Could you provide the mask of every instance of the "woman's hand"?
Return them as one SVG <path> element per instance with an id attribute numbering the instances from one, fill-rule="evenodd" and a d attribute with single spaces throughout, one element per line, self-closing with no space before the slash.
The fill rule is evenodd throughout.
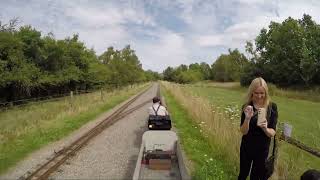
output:
<path id="1" fill-rule="evenodd" d="M 249 130 L 249 126 L 250 120 L 253 115 L 253 107 L 249 105 L 250 106 L 245 107 L 243 111 L 244 111 L 245 115 L 245 119 L 243 123 L 240 128 L 240 131 L 243 132 L 241 133 L 245 135 L 247 134 Z"/>
<path id="2" fill-rule="evenodd" d="M 247 120 L 250 120 L 253 115 L 253 106 L 249 105 L 244 109 L 245 116 Z"/>
<path id="3" fill-rule="evenodd" d="M 265 121 L 259 125 L 258 125 L 264 132 L 268 137 L 273 137 L 275 134 L 276 133 L 274 129 L 266 127 L 268 126 L 268 123 L 266 119 L 265 120 Z"/>
<path id="4" fill-rule="evenodd" d="M 262 127 L 262 130 L 266 131 L 267 129 L 268 123 L 266 119 L 265 120 L 265 121 L 258 125 L 261 129 Z"/>

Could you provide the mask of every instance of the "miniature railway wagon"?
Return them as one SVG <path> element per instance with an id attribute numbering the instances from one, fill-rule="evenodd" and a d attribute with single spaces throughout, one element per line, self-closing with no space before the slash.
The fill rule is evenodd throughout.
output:
<path id="1" fill-rule="evenodd" d="M 142 142 L 135 169 L 133 177 L 133 180 L 154 179 L 162 179 L 166 180 L 171 179 L 191 179 L 187 173 L 179 143 L 178 142 L 178 138 L 175 132 L 168 130 L 149 130 L 144 133 L 142 137 Z"/>

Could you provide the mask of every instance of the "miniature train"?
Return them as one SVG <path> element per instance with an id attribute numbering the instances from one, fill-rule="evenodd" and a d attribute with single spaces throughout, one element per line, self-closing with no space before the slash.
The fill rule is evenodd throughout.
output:
<path id="1" fill-rule="evenodd" d="M 162 116 L 150 115 L 148 119 L 148 131 L 145 132 L 142 137 L 142 142 L 135 169 L 133 177 L 133 180 L 152 179 L 191 179 L 188 174 L 183 160 L 182 152 L 179 145 L 178 141 L 178 137 L 175 132 L 171 130 L 171 121 L 170 116 Z"/>

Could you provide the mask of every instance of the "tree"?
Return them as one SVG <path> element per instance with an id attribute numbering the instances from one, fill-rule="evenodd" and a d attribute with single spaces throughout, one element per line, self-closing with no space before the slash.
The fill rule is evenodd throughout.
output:
<path id="1" fill-rule="evenodd" d="M 146 81 L 153 81 L 161 79 L 161 77 L 159 73 L 157 72 L 155 72 L 151 70 L 147 70 L 146 72 L 145 70 L 145 77 Z"/>
<path id="2" fill-rule="evenodd" d="M 114 84 L 119 87 L 122 84 L 129 84 L 137 82 L 145 81 L 146 79 L 142 66 L 138 58 L 135 53 L 135 51 L 131 49 L 130 45 L 128 45 L 120 51 L 116 50 L 115 51 L 113 47 L 109 47 L 100 57 L 99 55 L 99 60 L 109 68 L 110 68 L 111 74 L 110 73 L 109 83 Z"/>
<path id="3" fill-rule="evenodd" d="M 298 84 L 303 85 L 301 84 L 307 85 L 312 84 L 319 71 L 319 60 L 320 30 L 319 26 L 313 21 L 309 15 L 304 15 L 301 20 L 296 20 L 290 17 L 281 23 L 270 22 L 269 29 L 270 30 L 262 29 L 256 40 L 256 50 L 261 56 L 255 65 L 263 70 L 263 74 L 269 79 L 267 80 L 279 85 L 288 86 Z"/>
<path id="4" fill-rule="evenodd" d="M 245 67 L 248 62 L 248 61 L 245 56 L 236 49 L 234 50 L 230 50 L 229 48 L 229 54 L 223 54 L 219 56 L 217 60 L 213 63 L 212 68 L 212 69 L 214 80 L 219 81 L 225 82 L 228 81 L 236 81 L 240 80 L 240 77 L 243 73 Z"/>
<path id="5" fill-rule="evenodd" d="M 158 73 L 150 71 L 144 71 L 138 57 L 133 49 L 128 45 L 121 50 L 117 50 L 110 46 L 102 55 L 98 57 L 93 49 L 89 49 L 85 47 L 84 43 L 79 40 L 79 35 L 75 34 L 62 40 L 56 40 L 51 32 L 42 38 L 41 32 L 29 25 L 23 26 L 17 29 L 17 20 L 13 19 L 7 24 L 3 24 L 0 20 L 0 94 L 1 92 L 0 102 L 9 101 L 31 97 L 35 97 L 66 93 L 71 90 L 84 89 L 108 86 L 112 85 L 119 86 L 150 80 L 155 80 L 161 78 Z"/>
<path id="6" fill-rule="evenodd" d="M 175 72 L 173 68 L 169 66 L 169 67 L 166 68 L 163 72 L 163 76 L 164 80 L 169 81 L 174 81 L 175 77 Z"/>
<path id="7" fill-rule="evenodd" d="M 211 77 L 211 69 L 209 65 L 207 63 L 203 62 L 200 64 L 200 69 L 203 76 L 204 81 L 205 80 L 209 80 Z"/>
<path id="8" fill-rule="evenodd" d="M 109 64 L 112 59 L 117 57 L 114 56 L 116 56 L 116 52 L 115 52 L 113 47 L 112 46 L 108 48 L 107 51 L 105 51 L 100 57 L 99 55 L 99 60 L 104 64 Z"/>
<path id="9" fill-rule="evenodd" d="M 312 20 L 312 17 L 306 14 L 304 14 L 302 19 L 298 21 L 300 22 L 299 23 L 302 27 L 304 29 L 305 35 L 303 47 L 303 57 L 306 61 L 302 61 L 300 65 L 301 69 L 301 77 L 307 86 L 311 83 L 316 83 L 320 84 L 320 30 L 320 25 L 316 24 L 316 22 Z"/>
<path id="10" fill-rule="evenodd" d="M 0 22 L 0 32 L 12 32 L 16 31 L 16 27 L 19 21 L 19 19 L 18 18 L 14 18 L 8 21 L 10 22 L 7 24 L 3 24 L 1 20 Z"/>
<path id="11" fill-rule="evenodd" d="M 27 60 L 30 61 L 31 61 L 36 64 L 39 64 L 41 60 L 41 49 L 43 45 L 43 42 L 41 38 L 41 32 L 36 30 L 29 25 L 28 26 L 24 26 L 20 27 L 19 31 L 17 31 L 15 36 L 20 39 L 23 44 L 23 51 L 25 58 L 29 59 Z"/>
<path id="12" fill-rule="evenodd" d="M 30 94 L 30 92 L 37 84 L 37 79 L 39 76 L 39 69 L 32 63 L 28 63 L 25 58 L 23 52 L 23 43 L 11 32 L 0 32 L 0 75 L 1 79 L 0 88 L 5 89 L 5 93 L 7 93 L 2 96 L 7 96 L 7 101 L 11 101 L 16 99 L 16 97 L 22 94 Z"/>

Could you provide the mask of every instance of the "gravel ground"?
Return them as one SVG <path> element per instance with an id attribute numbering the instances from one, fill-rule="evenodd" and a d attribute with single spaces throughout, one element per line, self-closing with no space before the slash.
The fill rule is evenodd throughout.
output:
<path id="1" fill-rule="evenodd" d="M 142 107 L 115 123 L 93 139 L 72 158 L 67 161 L 64 165 L 60 166 L 59 170 L 50 177 L 50 179 L 131 179 L 132 177 L 141 141 L 142 134 L 146 129 L 147 109 L 151 104 L 151 102 Z M 112 110 L 102 115 L 94 121 L 92 121 L 62 140 L 51 144 L 33 153 L 23 160 L 15 167 L 11 169 L 5 174 L 0 177 L 0 179 L 17 179 L 23 175 L 28 171 L 34 169 L 41 164 L 48 158 L 52 156 L 54 152 L 69 144 L 93 127 L 118 108 L 120 105 Z M 144 95 L 140 97 L 130 106 L 127 108 L 129 109 L 150 99 L 156 95 L 157 86 L 155 83 Z"/>

